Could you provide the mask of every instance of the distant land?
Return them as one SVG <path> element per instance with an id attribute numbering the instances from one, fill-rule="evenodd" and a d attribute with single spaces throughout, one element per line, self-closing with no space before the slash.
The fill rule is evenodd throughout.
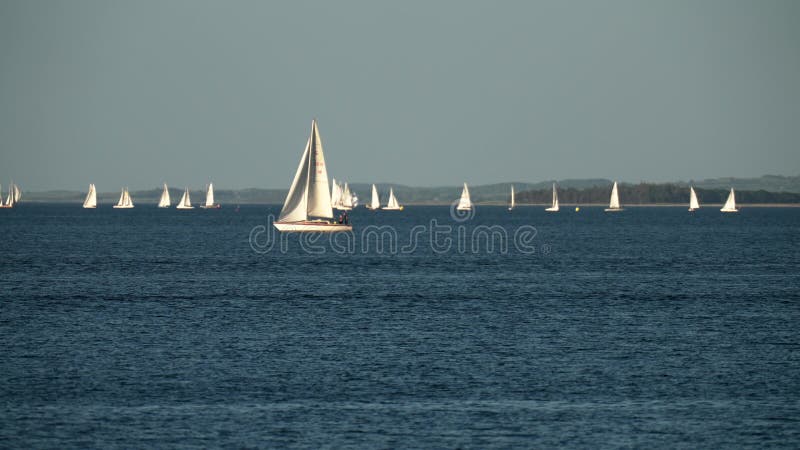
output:
<path id="1" fill-rule="evenodd" d="M 620 197 L 623 205 L 688 203 L 688 185 L 694 186 L 702 203 L 722 203 L 731 186 L 737 192 L 737 203 L 774 204 L 800 203 L 800 176 L 786 176 L 767 175 L 755 178 L 721 178 L 696 181 L 683 181 L 663 183 L 620 183 Z M 510 185 L 515 185 L 518 203 L 545 204 L 550 202 L 552 182 L 556 182 L 559 189 L 559 198 L 562 203 L 597 204 L 607 204 L 613 179 L 567 179 L 555 181 L 543 181 L 535 183 L 511 182 L 469 186 L 472 199 L 474 203 L 502 203 L 508 201 Z M 384 203 L 390 186 L 393 190 L 402 204 L 449 204 L 460 196 L 462 186 L 426 187 L 415 187 L 396 184 L 376 183 Z M 282 204 L 288 190 L 278 189 L 249 188 L 237 190 L 214 189 L 216 201 L 225 204 Z M 81 203 L 86 192 L 70 191 L 24 192 L 22 201 L 33 202 L 52 202 Z M 147 190 L 131 191 L 134 203 L 156 203 L 161 193 L 159 187 Z M 98 203 L 108 205 L 116 203 L 119 197 L 119 191 L 108 191 L 99 186 Z M 361 204 L 365 203 L 372 184 L 360 183 L 351 183 L 350 188 L 358 194 Z M 204 198 L 204 190 L 191 190 L 193 204 L 201 203 Z M 173 205 L 180 197 L 183 189 L 170 188 Z"/>

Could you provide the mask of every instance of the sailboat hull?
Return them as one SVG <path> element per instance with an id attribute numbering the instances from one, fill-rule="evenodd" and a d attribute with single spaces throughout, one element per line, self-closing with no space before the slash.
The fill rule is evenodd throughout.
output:
<path id="1" fill-rule="evenodd" d="M 84 209 L 96 209 L 96 206 L 83 206 Z"/>
<path id="2" fill-rule="evenodd" d="M 296 222 L 276 222 L 272 224 L 281 232 L 331 232 L 352 231 L 352 225 L 335 223 L 324 221 L 300 221 Z"/>
<path id="3" fill-rule="evenodd" d="M 135 206 L 131 205 L 113 205 L 113 208 L 118 209 L 131 209 Z"/>
<path id="4" fill-rule="evenodd" d="M 200 208 L 205 209 L 220 209 L 222 205 L 218 204 L 214 204 L 216 205 L 201 205 Z"/>
<path id="5" fill-rule="evenodd" d="M 472 210 L 472 209 L 471 205 L 470 207 L 457 207 L 456 210 L 461 211 L 468 211 Z"/>
<path id="6" fill-rule="evenodd" d="M 624 209 L 622 208 L 605 208 L 604 211 L 607 212 L 617 212 L 624 211 Z"/>
<path id="7" fill-rule="evenodd" d="M 403 206 L 395 207 L 389 207 L 388 206 L 381 208 L 381 209 L 389 211 L 402 211 L 404 207 Z"/>
<path id="8" fill-rule="evenodd" d="M 181 210 L 187 210 L 194 209 L 194 207 L 192 206 L 176 206 L 176 209 Z"/>
<path id="9" fill-rule="evenodd" d="M 724 213 L 736 213 L 740 211 L 737 209 L 721 209 L 720 211 Z"/>
<path id="10" fill-rule="evenodd" d="M 559 210 L 559 208 L 557 207 L 552 207 L 550 208 L 546 208 L 545 211 L 548 212 L 558 212 Z"/>

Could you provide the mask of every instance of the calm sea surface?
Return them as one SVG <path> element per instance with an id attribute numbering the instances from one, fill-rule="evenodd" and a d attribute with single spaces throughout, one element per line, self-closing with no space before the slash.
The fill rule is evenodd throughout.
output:
<path id="1" fill-rule="evenodd" d="M 256 447 L 415 448 L 598 447 L 800 447 L 800 209 L 747 208 L 732 216 L 709 207 L 690 215 L 684 208 L 631 208 L 619 214 L 604 214 L 601 207 L 547 214 L 539 207 L 478 207 L 475 217 L 452 219 L 448 207 L 408 207 L 404 212 L 353 211 L 354 234 L 316 240 L 296 235 L 276 243 L 267 216 L 280 206 L 244 206 L 240 209 L 176 211 L 141 204 L 132 210 L 82 210 L 79 205 L 23 205 L 0 215 L 0 447 L 31 448 Z"/>

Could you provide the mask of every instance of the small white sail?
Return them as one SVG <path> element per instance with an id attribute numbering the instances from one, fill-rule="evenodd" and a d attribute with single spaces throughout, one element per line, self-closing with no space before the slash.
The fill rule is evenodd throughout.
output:
<path id="1" fill-rule="evenodd" d="M 365 205 L 367 209 L 374 210 L 376 210 L 380 209 L 380 202 L 379 197 L 376 186 L 375 184 L 372 184 L 371 200 L 369 204 Z"/>
<path id="2" fill-rule="evenodd" d="M 340 209 L 339 208 L 341 200 L 341 187 L 339 186 L 334 178 L 332 179 L 331 200 L 331 204 L 332 208 Z"/>
<path id="3" fill-rule="evenodd" d="M 206 193 L 206 199 L 204 205 L 201 205 L 201 208 L 206 209 L 215 209 L 220 208 L 220 205 L 215 202 L 213 183 L 209 183 Z"/>
<path id="4" fill-rule="evenodd" d="M 88 193 L 83 204 L 83 208 L 87 208 L 88 209 L 92 208 L 96 208 L 97 202 L 96 189 L 94 184 L 90 184 Z"/>
<path id="5" fill-rule="evenodd" d="M 695 191 L 692 186 L 691 188 L 690 186 L 690 200 L 689 211 L 694 211 L 700 208 L 697 196 Z"/>
<path id="6" fill-rule="evenodd" d="M 615 181 L 613 186 L 610 200 L 609 207 L 604 210 L 607 212 L 611 212 L 620 211 L 624 210 L 620 206 L 617 182 Z"/>
<path id="7" fill-rule="evenodd" d="M 472 205 L 469 192 L 468 187 L 466 183 L 464 183 L 462 193 L 457 206 L 457 210 L 472 210 Z"/>
<path id="8" fill-rule="evenodd" d="M 515 192 L 513 184 L 511 186 L 510 197 L 510 201 L 508 209 L 510 211 L 514 209 L 515 207 Z"/>
<path id="9" fill-rule="evenodd" d="M 4 203 L 2 195 L 2 188 L 0 184 L 0 207 L 4 207 Z"/>
<path id="10" fill-rule="evenodd" d="M 735 194 L 733 188 L 731 188 L 729 195 L 726 202 L 720 211 L 725 212 L 738 212 L 738 209 L 736 208 L 735 199 Z"/>
<path id="11" fill-rule="evenodd" d="M 14 197 L 14 202 L 16 203 L 20 201 L 21 197 L 21 190 L 18 185 L 14 184 L 13 183 Z"/>
<path id="12" fill-rule="evenodd" d="M 159 201 L 158 206 L 160 208 L 169 208 L 171 204 L 171 201 L 168 188 L 166 183 L 164 183 L 163 188 L 162 194 Z"/>
<path id="13" fill-rule="evenodd" d="M 546 209 L 545 211 L 552 212 L 558 212 L 559 210 L 559 204 L 556 185 L 557 184 L 553 183 L 552 192 L 552 203 L 551 207 Z"/>
<path id="14" fill-rule="evenodd" d="M 333 218 L 333 213 L 324 156 L 323 147 L 316 121 L 313 119 L 310 135 L 301 159 L 294 179 L 288 193 L 278 220 L 274 225 L 279 231 L 343 231 L 353 229 L 348 224 L 337 224 L 326 221 L 309 221 L 309 217 L 314 217 L 328 219 Z"/>
<path id="15" fill-rule="evenodd" d="M 390 188 L 390 190 L 389 199 L 387 205 L 382 209 L 387 210 L 402 210 L 403 206 L 399 204 L 393 192 L 393 188 Z"/>
<path id="16" fill-rule="evenodd" d="M 180 210 L 189 209 L 193 209 L 195 208 L 191 205 L 190 194 L 187 186 L 181 198 L 177 204 L 175 209 L 182 209 Z"/>

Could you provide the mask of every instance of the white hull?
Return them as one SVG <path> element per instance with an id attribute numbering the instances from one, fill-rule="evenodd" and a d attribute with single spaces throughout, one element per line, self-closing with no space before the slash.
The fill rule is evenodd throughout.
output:
<path id="1" fill-rule="evenodd" d="M 726 213 L 735 213 L 740 211 L 737 209 L 724 209 L 724 208 L 719 211 Z"/>
<path id="2" fill-rule="evenodd" d="M 216 205 L 201 205 L 200 208 L 205 209 L 220 209 L 222 205 L 218 204 L 214 204 Z"/>
<path id="3" fill-rule="evenodd" d="M 604 211 L 607 212 L 615 212 L 624 211 L 624 208 L 605 208 Z"/>
<path id="4" fill-rule="evenodd" d="M 559 211 L 559 207 L 551 207 L 544 210 L 547 212 L 557 212 Z"/>
<path id="5" fill-rule="evenodd" d="M 84 209 L 96 209 L 96 206 L 83 206 Z"/>
<path id="6" fill-rule="evenodd" d="M 401 211 L 403 210 L 403 206 L 396 207 L 392 207 L 386 206 L 382 208 L 381 209 L 389 211 Z"/>
<path id="7" fill-rule="evenodd" d="M 352 231 L 352 225 L 333 223 L 325 221 L 302 221 L 298 222 L 276 222 L 272 224 L 281 232 L 331 232 Z"/>
<path id="8" fill-rule="evenodd" d="M 179 205 L 181 206 L 176 206 L 176 209 L 183 210 L 187 210 L 194 209 L 194 207 L 192 206 L 185 206 Z"/>
<path id="9" fill-rule="evenodd" d="M 471 211 L 472 209 L 471 205 L 470 207 L 457 207 L 456 210 L 461 211 Z"/>
<path id="10" fill-rule="evenodd" d="M 113 205 L 113 208 L 118 209 L 131 209 L 135 206 L 131 205 Z"/>

